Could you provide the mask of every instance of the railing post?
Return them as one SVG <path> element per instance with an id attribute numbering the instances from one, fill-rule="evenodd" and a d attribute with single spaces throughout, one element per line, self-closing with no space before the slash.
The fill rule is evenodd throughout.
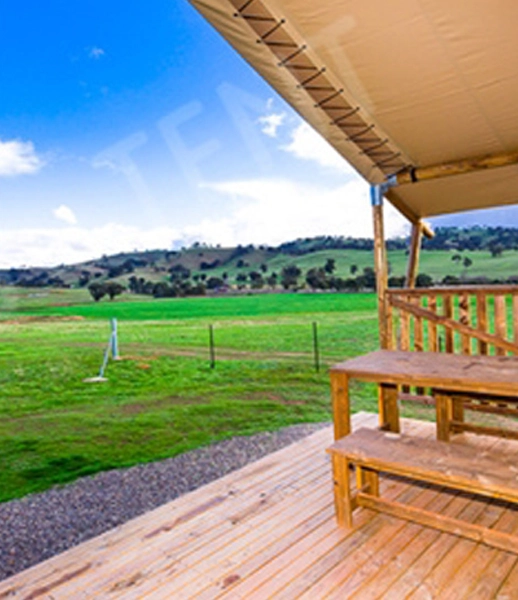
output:
<path id="1" fill-rule="evenodd" d="M 422 233 L 422 221 L 412 224 L 412 229 L 410 250 L 406 276 L 405 287 L 410 288 L 414 288 L 418 270 Z"/>

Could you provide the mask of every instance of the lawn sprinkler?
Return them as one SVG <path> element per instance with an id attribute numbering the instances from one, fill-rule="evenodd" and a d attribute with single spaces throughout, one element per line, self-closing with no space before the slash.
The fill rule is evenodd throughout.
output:
<path id="1" fill-rule="evenodd" d="M 93 377 L 83 379 L 83 383 L 91 383 L 106 382 L 108 379 L 104 375 L 110 355 L 110 351 L 114 360 L 119 360 L 120 358 L 118 351 L 117 324 L 117 319 L 111 319 L 111 332 L 107 347 L 104 352 L 103 359 L 98 375 Z"/>

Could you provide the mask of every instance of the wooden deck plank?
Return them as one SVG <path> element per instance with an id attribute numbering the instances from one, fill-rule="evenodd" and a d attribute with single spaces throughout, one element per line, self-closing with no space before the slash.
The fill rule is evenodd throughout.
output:
<path id="1" fill-rule="evenodd" d="M 257 513 L 264 518 L 265 509 L 271 510 L 274 516 L 277 504 L 283 501 L 286 495 L 290 498 L 298 485 L 310 485 L 315 476 L 318 476 L 324 464 L 315 467 L 313 455 L 309 454 L 302 462 L 303 469 L 299 473 L 293 468 L 282 470 L 269 480 L 261 481 L 262 485 L 254 485 L 240 495 L 235 485 L 230 496 L 212 495 L 212 498 L 224 500 L 210 505 L 210 499 L 205 506 L 190 508 L 187 512 L 148 531 L 135 540 L 129 552 L 127 548 L 117 553 L 115 561 L 109 553 L 111 577 L 107 579 L 103 573 L 99 573 L 99 588 L 91 577 L 83 577 L 92 593 L 105 593 L 109 590 L 123 588 L 125 582 L 142 580 L 142 573 L 152 573 L 154 578 L 164 570 L 170 571 L 172 564 L 176 564 L 175 579 L 192 565 L 188 560 L 188 556 L 196 551 L 200 544 L 206 553 L 212 541 L 224 539 L 225 535 L 234 533 L 237 524 L 241 524 L 241 538 L 243 527 L 247 527 L 247 521 Z M 81 584 L 77 579 L 68 586 L 76 592 Z M 66 586 L 62 588 L 63 594 L 68 591 Z M 320 484 L 318 488 L 319 493 L 323 493 Z"/>
<path id="2" fill-rule="evenodd" d="M 49 559 L 56 568 L 48 569 L 45 562 L 30 569 L 32 585 L 44 587 L 68 574 L 84 569 L 74 580 L 78 582 L 81 578 L 89 582 L 92 574 L 86 567 L 92 554 L 96 555 L 96 570 L 102 578 L 102 560 L 113 561 L 114 556 L 120 557 L 130 550 L 142 555 L 147 549 L 147 544 L 151 544 L 159 537 L 179 535 L 189 526 L 208 518 L 214 528 L 214 520 L 223 518 L 226 508 L 222 507 L 222 498 L 237 505 L 242 505 L 240 499 L 248 493 L 260 493 L 265 485 L 270 489 L 277 484 L 289 488 L 293 483 L 289 472 L 293 470 L 293 462 L 289 459 L 299 455 L 313 465 L 315 451 L 331 441 L 330 429 L 315 433 L 305 440 L 280 451 L 204 487 L 199 489 L 90 541 L 86 542 L 62 555 L 63 559 L 62 569 L 58 567 L 55 559 Z M 206 531 L 207 527 L 200 528 Z"/>
<path id="3" fill-rule="evenodd" d="M 186 573 L 175 579 L 175 586 L 174 591 L 168 588 L 164 590 L 164 598 L 173 592 L 188 597 L 188 593 L 198 598 L 203 588 L 211 584 L 210 571 L 220 569 L 221 556 L 224 557 L 225 565 L 231 565 L 232 561 L 240 563 L 247 557 L 244 549 L 258 545 L 267 546 L 268 535 L 276 528 L 275 534 L 278 538 L 284 531 L 282 524 L 286 521 L 289 528 L 294 528 L 293 517 L 289 514 L 294 512 L 300 503 L 300 499 L 295 496 L 285 502 L 286 516 L 282 514 L 277 516 L 269 510 L 257 515 L 255 522 L 248 523 L 250 530 L 234 529 L 231 535 L 216 536 L 216 544 L 210 545 L 210 541 L 203 537 L 203 545 L 199 547 L 197 552 L 182 555 L 182 562 L 194 567 L 195 572 L 191 577 Z M 312 462 L 318 466 L 320 480 L 309 483 L 315 489 L 314 493 L 307 498 L 309 505 L 314 504 L 314 498 L 320 498 L 319 511 L 330 500 L 331 482 L 329 475 L 329 463 L 321 455 L 317 462 L 313 456 Z M 145 586 L 139 589 L 140 597 L 162 597 L 159 589 L 162 585 L 161 572 L 161 564 L 154 564 L 154 576 L 146 582 Z M 234 573 L 218 577 L 218 585 L 228 586 L 228 582 L 236 578 Z M 304 465 L 299 462 L 293 462 L 292 469 L 301 477 L 300 472 L 304 470 Z M 372 416 L 359 417 L 357 422 L 372 422 Z M 300 511 L 296 511 L 297 518 L 301 515 Z M 244 512 L 249 509 L 245 507 Z"/>
<path id="4" fill-rule="evenodd" d="M 337 527 L 332 510 L 330 517 L 322 528 L 296 543 L 286 548 L 282 554 L 270 553 L 263 556 L 264 562 L 240 584 L 234 588 L 239 595 L 251 598 L 255 596 L 267 595 L 264 586 L 271 587 L 273 582 L 275 589 L 288 577 L 295 577 L 299 571 L 303 571 L 305 565 L 323 554 L 325 550 L 333 549 L 340 544 L 353 547 L 357 544 L 357 539 L 362 539 L 369 535 L 370 531 L 380 527 L 380 523 L 372 523 L 370 511 L 363 511 L 358 516 L 358 527 L 353 530 L 344 530 Z M 398 484 L 392 484 L 385 493 L 391 496 L 400 494 L 402 486 Z M 223 598 L 232 597 L 232 593 L 220 596 Z M 370 525 L 363 530 L 362 525 Z"/>
<path id="5" fill-rule="evenodd" d="M 355 513 L 355 528 L 347 530 L 337 527 L 334 515 L 331 470 L 325 448 L 333 442 L 331 426 L 299 442 L 79 546 L 0 583 L 0 600 L 23 598 L 54 600 L 75 598 L 154 599 L 285 599 L 355 598 L 359 600 L 433 597 L 450 598 L 515 598 L 518 587 L 518 558 L 514 555 L 362 508 Z M 491 523 L 502 531 L 518 530 L 518 510 L 467 495 L 447 493 L 435 487 L 413 485 L 396 478 L 381 477 L 382 496 L 437 510 L 473 522 Z M 471 444 L 482 450 L 496 447 L 508 461 L 518 454 L 518 442 L 465 434 L 452 437 L 452 444 Z M 434 424 L 404 419 L 402 430 L 411 434 L 434 437 Z M 358 414 L 353 417 L 352 426 L 377 427 L 377 415 Z"/>
<path id="6" fill-rule="evenodd" d="M 421 555 L 416 557 L 412 565 L 407 565 L 400 579 L 387 591 L 386 598 L 393 599 L 406 597 L 420 589 L 420 593 L 427 594 L 426 585 L 422 583 L 439 564 L 447 565 L 453 562 L 459 572 L 460 562 L 451 553 L 461 542 L 461 551 L 466 540 L 459 540 L 453 536 L 449 536 L 445 534 L 440 534 L 434 543 L 427 548 Z M 508 442 L 494 438 L 485 438 L 469 436 L 469 441 L 472 446 L 479 447 L 481 451 L 488 450 L 495 451 L 499 446 L 508 457 L 513 447 L 516 453 L 518 446 L 514 444 L 510 446 Z M 463 503 L 465 511 L 460 517 L 474 522 L 481 518 L 491 505 L 486 503 L 478 503 L 478 512 L 475 511 L 477 504 L 464 499 Z M 459 436 L 453 443 L 463 443 L 465 436 Z M 460 560 L 461 564 L 467 556 L 463 555 Z"/>
<path id="7" fill-rule="evenodd" d="M 366 580 L 360 590 L 350 597 L 359 600 L 368 600 L 381 597 L 394 583 L 420 556 L 429 551 L 433 544 L 441 536 L 440 532 L 432 529 L 422 528 L 420 532 L 402 552 L 395 556 L 393 560 L 384 564 L 377 570 L 376 574 L 370 581 Z M 466 506 L 467 501 L 461 497 L 456 499 L 449 509 L 444 513 L 457 518 L 460 510 Z M 493 557 L 506 554 L 479 544 L 476 549 L 485 553 L 486 549 Z M 460 589 L 459 581 L 455 581 L 449 585 L 454 595 Z M 471 583 L 474 588 L 477 580 L 473 575 L 473 570 L 471 570 L 470 578 Z M 503 519 L 515 519 L 510 512 L 504 512 Z M 510 531 L 505 525 L 499 526 L 504 523 L 498 522 L 497 528 L 504 531 Z M 486 598 L 493 597 L 481 591 L 481 596 L 467 596 Z M 508 559 L 510 569 L 515 560 L 509 554 Z M 497 575 L 492 579 L 502 582 L 502 575 Z M 491 449 L 495 451 L 498 444 L 495 442 Z M 505 564 L 501 568 L 505 574 Z M 461 596 L 453 595 L 452 598 L 458 598 Z M 484 587 L 492 588 L 488 585 Z"/>
<path id="8" fill-rule="evenodd" d="M 488 563 L 497 551 L 480 544 L 476 544 L 467 540 L 458 540 L 455 545 L 442 561 L 436 565 L 428 577 L 426 577 L 410 598 L 419 598 L 429 593 L 439 594 L 447 598 L 461 598 L 465 596 L 472 597 L 469 591 L 473 586 L 481 572 L 485 570 Z M 479 523 L 493 527 L 498 530 L 509 532 L 516 531 L 518 524 L 518 513 L 504 503 L 490 502 L 486 507 L 479 519 Z M 516 445 L 511 445 L 504 440 L 496 439 L 491 448 L 492 452 L 499 451 L 505 456 L 507 461 L 512 461 L 518 456 Z M 478 441 L 478 445 L 487 449 L 487 443 Z M 472 441 L 472 445 L 477 443 L 477 439 Z M 452 565 L 456 565 L 455 571 L 452 570 Z"/>

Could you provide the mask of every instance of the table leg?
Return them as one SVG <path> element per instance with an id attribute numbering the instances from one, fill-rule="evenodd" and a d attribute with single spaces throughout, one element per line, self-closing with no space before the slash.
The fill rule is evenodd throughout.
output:
<path id="1" fill-rule="evenodd" d="M 349 379 L 346 374 L 339 372 L 331 372 L 331 387 L 333 414 L 334 429 L 335 441 L 347 435 L 351 432 L 350 410 L 349 391 Z"/>
<path id="2" fill-rule="evenodd" d="M 398 402 L 398 387 L 394 384 L 379 384 L 378 397 L 379 421 L 382 429 L 398 433 L 400 432 L 400 424 Z"/>
<path id="3" fill-rule="evenodd" d="M 464 423 L 465 418 L 464 417 L 464 402 L 465 398 L 462 396 L 452 396 L 452 418 L 454 422 Z M 453 432 L 458 432 L 463 430 L 461 429 L 456 429 L 454 424 L 452 428 Z"/>
<path id="4" fill-rule="evenodd" d="M 434 394 L 436 406 L 436 417 L 437 439 L 444 441 L 449 441 L 450 438 L 451 422 L 453 414 L 453 410 L 452 406 L 453 402 L 451 396 L 443 392 L 439 392 L 434 390 Z"/>

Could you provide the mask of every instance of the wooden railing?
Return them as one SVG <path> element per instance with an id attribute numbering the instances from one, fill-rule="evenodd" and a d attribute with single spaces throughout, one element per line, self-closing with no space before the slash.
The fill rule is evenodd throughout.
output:
<path id="1" fill-rule="evenodd" d="M 518 286 L 467 286 L 418 289 L 388 289 L 386 295 L 387 308 L 386 312 L 389 349 L 475 354 L 518 355 Z"/>

